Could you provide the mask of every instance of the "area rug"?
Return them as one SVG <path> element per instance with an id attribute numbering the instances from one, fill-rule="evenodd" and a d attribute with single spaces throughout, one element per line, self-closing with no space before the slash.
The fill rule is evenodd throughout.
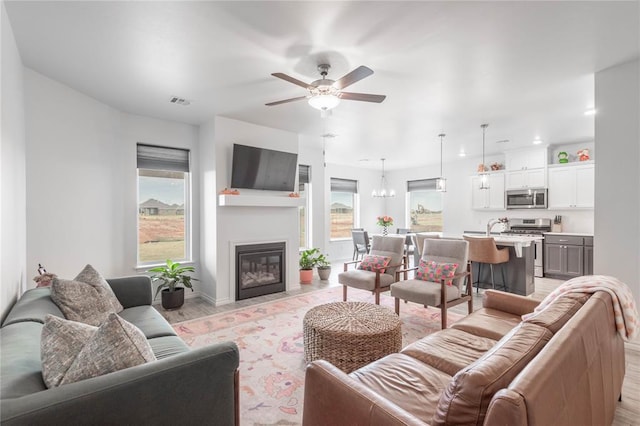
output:
<path id="1" fill-rule="evenodd" d="M 299 425 L 302 421 L 302 408 L 305 365 L 303 351 L 303 319 L 306 312 L 314 306 L 342 300 L 342 286 L 289 297 L 223 313 L 174 324 L 174 328 L 180 337 L 193 349 L 222 341 L 234 341 L 240 349 L 240 425 Z M 400 314 L 402 325 L 403 347 L 433 332 L 440 330 L 440 310 L 410 303 L 401 303 Z M 348 301 L 374 302 L 374 297 L 369 291 L 349 290 Z M 393 310 L 394 299 L 383 293 L 380 304 Z M 462 315 L 448 312 L 449 324 L 461 319 Z"/>

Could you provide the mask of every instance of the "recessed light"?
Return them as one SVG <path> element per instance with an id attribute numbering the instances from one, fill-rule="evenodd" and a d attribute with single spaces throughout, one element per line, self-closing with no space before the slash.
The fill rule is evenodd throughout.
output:
<path id="1" fill-rule="evenodd" d="M 539 136 L 535 136 L 537 137 L 533 140 L 533 144 L 536 145 L 541 144 L 542 142 L 542 141 Z"/>
<path id="2" fill-rule="evenodd" d="M 465 150 L 462 148 L 461 148 L 458 155 L 460 156 L 458 157 L 465 157 L 466 155 Z"/>
<path id="3" fill-rule="evenodd" d="M 371 160 L 367 158 L 363 158 L 358 160 L 360 162 L 367 162 Z"/>
<path id="4" fill-rule="evenodd" d="M 586 110 L 585 109 L 584 115 L 588 116 L 597 114 L 596 113 L 596 109 L 594 108 L 590 108 Z"/>

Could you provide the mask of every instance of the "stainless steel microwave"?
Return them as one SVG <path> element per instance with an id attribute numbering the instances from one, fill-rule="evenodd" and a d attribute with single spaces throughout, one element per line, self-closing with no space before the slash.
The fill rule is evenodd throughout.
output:
<path id="1" fill-rule="evenodd" d="M 506 190 L 506 209 L 547 209 L 547 188 L 531 188 L 533 189 L 511 190 Z"/>

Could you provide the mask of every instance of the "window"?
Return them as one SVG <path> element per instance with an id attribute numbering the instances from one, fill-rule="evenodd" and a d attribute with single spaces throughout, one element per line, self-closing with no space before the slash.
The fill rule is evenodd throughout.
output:
<path id="1" fill-rule="evenodd" d="M 357 226 L 356 222 L 357 198 L 357 181 L 344 179 L 331 178 L 330 220 L 330 239 L 351 238 L 351 229 Z"/>
<path id="2" fill-rule="evenodd" d="M 190 241 L 189 185 L 190 181 L 189 164 L 189 151 L 187 150 L 137 144 L 138 195 L 138 264 L 154 264 L 170 259 L 176 261 L 189 261 L 191 256 Z"/>
<path id="3" fill-rule="evenodd" d="M 311 167 L 307 165 L 298 165 L 299 181 L 299 192 L 300 196 L 305 198 L 305 205 L 299 207 L 299 233 L 300 237 L 299 244 L 300 249 L 306 249 L 311 247 L 311 216 L 310 214 L 311 210 L 310 205 L 311 207 Z"/>
<path id="4" fill-rule="evenodd" d="M 412 232 L 442 232 L 443 228 L 443 211 L 442 192 L 436 191 L 436 183 L 437 179 L 432 179 L 416 180 L 407 182 L 407 199 L 409 216 L 408 219 L 409 226 Z"/>

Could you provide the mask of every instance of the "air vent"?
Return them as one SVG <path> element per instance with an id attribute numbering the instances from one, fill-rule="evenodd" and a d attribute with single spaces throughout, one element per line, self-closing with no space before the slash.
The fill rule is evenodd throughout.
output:
<path id="1" fill-rule="evenodd" d="M 170 103 L 172 103 L 178 105 L 186 106 L 190 105 L 190 101 L 184 98 L 174 96 L 170 98 Z"/>

